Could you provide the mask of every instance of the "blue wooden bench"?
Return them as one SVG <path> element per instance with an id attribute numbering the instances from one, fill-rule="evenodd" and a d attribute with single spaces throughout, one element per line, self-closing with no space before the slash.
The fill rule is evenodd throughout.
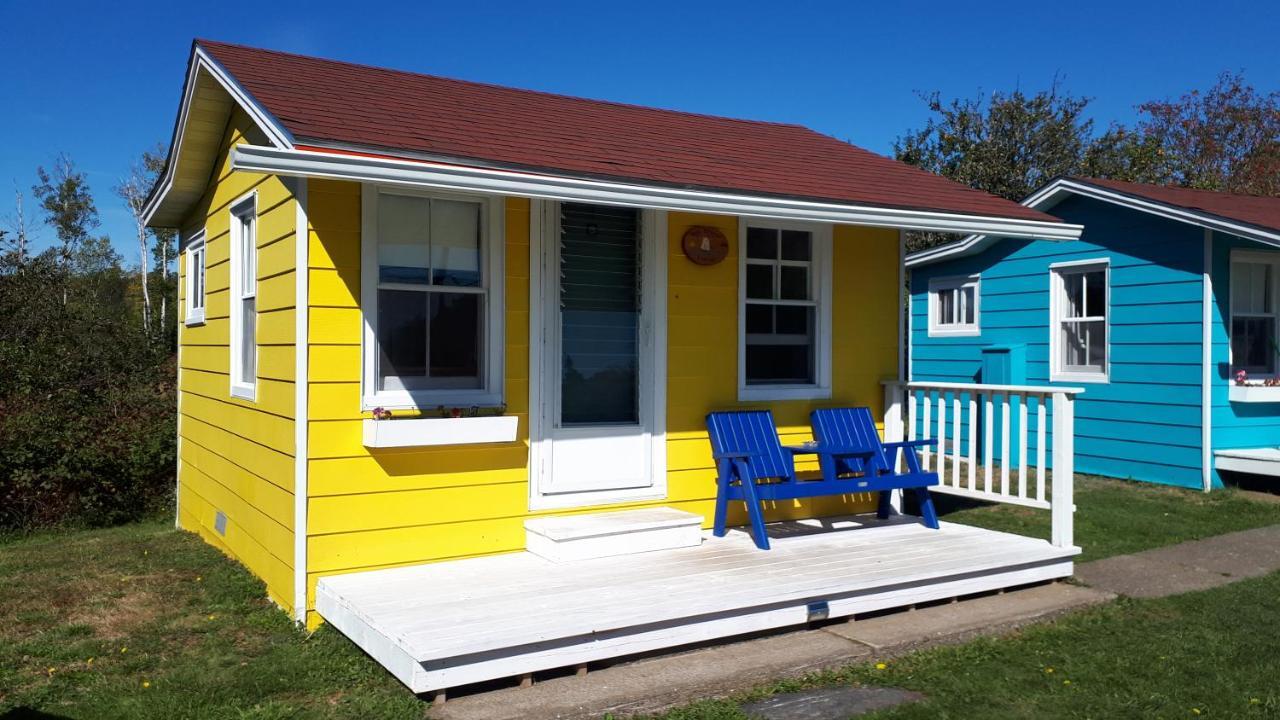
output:
<path id="1" fill-rule="evenodd" d="M 939 527 L 927 486 L 938 484 L 938 475 L 921 471 L 914 449 L 936 441 L 928 440 L 882 444 L 867 408 L 817 410 L 811 415 L 817 442 L 798 446 L 782 446 L 771 411 L 763 410 L 712 412 L 706 418 L 717 472 L 717 496 L 713 531 L 716 536 L 725 535 L 728 501 L 745 502 L 755 543 L 760 549 L 770 549 L 763 517 L 763 502 L 866 492 L 882 492 L 878 514 L 886 518 L 889 511 L 888 490 L 912 488 L 917 490 L 926 526 Z M 800 481 L 795 472 L 795 455 L 817 455 L 823 475 L 817 479 Z M 904 452 L 908 472 L 896 473 L 896 463 L 889 460 Z"/>

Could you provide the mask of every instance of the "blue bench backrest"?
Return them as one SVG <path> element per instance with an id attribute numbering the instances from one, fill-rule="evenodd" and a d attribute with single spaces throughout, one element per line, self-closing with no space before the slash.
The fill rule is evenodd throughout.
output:
<path id="1" fill-rule="evenodd" d="M 870 462 L 878 468 L 888 469 L 889 465 L 884 456 L 883 447 L 870 410 L 866 407 L 820 409 L 812 411 L 810 418 L 815 439 L 822 445 L 865 451 L 870 454 Z M 864 472 L 871 468 L 857 466 L 861 461 L 849 458 L 840 458 L 837 473 Z"/>
<path id="2" fill-rule="evenodd" d="M 749 466 L 756 479 L 771 478 L 791 478 L 794 474 L 794 464 L 788 453 L 782 448 L 771 411 L 765 410 L 713 412 L 707 415 L 707 425 L 713 452 L 718 453 L 749 452 L 757 454 L 751 458 Z"/>

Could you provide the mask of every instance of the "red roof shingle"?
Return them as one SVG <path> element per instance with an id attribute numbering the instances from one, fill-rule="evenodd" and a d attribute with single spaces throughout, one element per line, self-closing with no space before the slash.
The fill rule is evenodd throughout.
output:
<path id="1" fill-rule="evenodd" d="M 365 148 L 390 154 L 423 155 L 448 161 L 540 170 L 554 173 L 858 204 L 1057 222 L 1055 218 L 796 125 L 732 119 L 508 88 L 200 40 L 199 44 L 293 135 L 297 143 Z"/>
<path id="2" fill-rule="evenodd" d="M 1280 197 L 1254 196 L 1188 188 L 1161 186 L 1115 180 L 1088 178 L 1072 178 L 1078 181 L 1137 197 L 1252 225 L 1269 230 L 1280 231 Z"/>

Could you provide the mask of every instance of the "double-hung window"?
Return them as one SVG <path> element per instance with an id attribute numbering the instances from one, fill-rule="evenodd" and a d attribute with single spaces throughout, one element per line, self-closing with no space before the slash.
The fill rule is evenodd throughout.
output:
<path id="1" fill-rule="evenodd" d="M 1051 267 L 1051 302 L 1052 324 L 1050 331 L 1051 369 L 1051 381 L 1109 382 L 1109 262 L 1104 260 L 1056 264 Z"/>
<path id="2" fill-rule="evenodd" d="M 929 281 L 929 321 L 928 332 L 929 336 L 975 336 L 980 334 L 980 317 L 979 313 L 980 293 L 980 282 L 978 275 L 963 277 L 937 278 Z"/>
<path id="3" fill-rule="evenodd" d="M 234 396 L 252 400 L 255 396 L 257 369 L 257 341 L 256 337 L 257 311 L 257 228 L 256 195 L 252 194 L 232 205 L 230 223 L 230 310 L 231 340 L 230 344 L 231 392 Z"/>
<path id="4" fill-rule="evenodd" d="M 1243 370 L 1250 374 L 1273 375 L 1277 374 L 1277 355 L 1280 351 L 1277 345 L 1277 304 L 1276 285 L 1277 269 L 1280 265 L 1280 253 L 1237 252 L 1232 255 L 1230 284 L 1231 290 L 1231 321 L 1230 330 L 1231 368 L 1233 372 Z"/>
<path id="5" fill-rule="evenodd" d="M 831 242 L 830 226 L 799 225 L 743 219 L 740 286 L 742 290 L 739 345 L 739 399 L 744 401 L 826 397 L 830 396 Z"/>
<path id="6" fill-rule="evenodd" d="M 364 405 L 370 407 L 413 407 L 498 405 L 502 400 L 501 210 L 499 201 L 464 195 L 412 194 L 366 186 L 363 248 L 366 320 Z"/>
<path id="7" fill-rule="evenodd" d="M 204 232 L 200 231 L 187 242 L 185 253 L 185 324 L 192 325 L 203 323 L 205 319 L 206 287 L 206 253 Z"/>

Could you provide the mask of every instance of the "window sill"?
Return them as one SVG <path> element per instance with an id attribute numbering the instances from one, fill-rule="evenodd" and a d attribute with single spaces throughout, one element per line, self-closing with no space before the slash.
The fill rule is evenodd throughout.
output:
<path id="1" fill-rule="evenodd" d="M 831 387 L 805 386 L 740 386 L 738 390 L 738 401 L 743 402 L 828 399 L 832 396 Z"/>
<path id="2" fill-rule="evenodd" d="M 1229 388 L 1229 398 L 1230 402 L 1247 403 L 1280 403 L 1280 386 L 1240 385 L 1231 384 Z"/>
<path id="3" fill-rule="evenodd" d="M 242 384 L 232 384 L 230 391 L 230 396 L 246 400 L 251 402 L 256 400 L 256 385 Z"/>
<path id="4" fill-rule="evenodd" d="M 429 410 L 442 407 L 447 408 L 497 408 L 503 405 L 503 394 L 471 390 L 451 393 L 442 393 L 438 391 L 382 391 L 367 395 L 362 398 L 361 412 L 369 412 L 377 408 L 392 410 Z"/>
<path id="5" fill-rule="evenodd" d="M 371 448 L 417 447 L 512 442 L 516 440 L 518 427 L 518 416 L 512 415 L 448 418 L 412 418 L 381 420 L 363 419 L 363 446 Z"/>
<path id="6" fill-rule="evenodd" d="M 928 337 L 976 337 L 981 336 L 981 329 L 977 327 L 969 327 L 965 328 L 930 328 L 928 331 Z"/>
<path id="7" fill-rule="evenodd" d="M 197 326 L 205 324 L 205 315 L 203 311 L 199 311 L 201 312 L 188 314 L 184 321 L 185 326 L 191 327 L 192 326 Z"/>
<path id="8" fill-rule="evenodd" d="M 1109 384 L 1109 374 L 1096 373 L 1060 372 L 1051 375 L 1050 382 L 1064 382 L 1094 384 Z"/>

